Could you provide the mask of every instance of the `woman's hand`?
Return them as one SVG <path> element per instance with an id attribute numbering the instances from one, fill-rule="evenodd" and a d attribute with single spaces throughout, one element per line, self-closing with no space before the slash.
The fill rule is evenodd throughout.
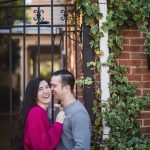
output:
<path id="1" fill-rule="evenodd" d="M 63 112 L 65 111 L 60 111 L 57 116 L 56 118 L 56 122 L 62 123 L 63 124 L 66 117 L 65 113 Z"/>

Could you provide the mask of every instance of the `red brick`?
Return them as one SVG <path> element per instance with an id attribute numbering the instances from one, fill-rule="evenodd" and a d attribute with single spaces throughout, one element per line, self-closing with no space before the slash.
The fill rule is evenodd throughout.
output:
<path id="1" fill-rule="evenodd" d="M 131 59 L 146 59 L 148 57 L 143 53 L 131 53 Z"/>
<path id="2" fill-rule="evenodd" d="M 141 62 L 142 62 L 141 65 L 144 66 L 148 66 L 147 63 L 147 59 L 142 59 Z"/>
<path id="3" fill-rule="evenodd" d="M 130 59 L 130 53 L 123 52 L 119 55 L 120 56 L 116 58 L 118 59 Z"/>
<path id="4" fill-rule="evenodd" d="M 123 41 L 124 44 L 128 45 L 129 43 L 129 38 L 124 38 Z"/>
<path id="5" fill-rule="evenodd" d="M 142 136 L 147 137 L 149 138 L 150 134 L 150 133 L 145 133 L 143 134 L 142 135 Z"/>
<path id="6" fill-rule="evenodd" d="M 136 95 L 138 96 L 142 96 L 142 91 L 139 89 L 136 90 Z"/>
<path id="7" fill-rule="evenodd" d="M 146 38 L 131 38 L 130 40 L 130 44 L 137 45 L 144 45 L 145 39 Z"/>
<path id="8" fill-rule="evenodd" d="M 142 81 L 142 76 L 140 75 L 127 75 L 128 79 L 131 81 Z"/>
<path id="9" fill-rule="evenodd" d="M 148 67 L 139 67 L 137 68 L 132 68 L 131 71 L 132 69 L 132 74 L 149 74 L 149 72 L 147 68 Z"/>
<path id="10" fill-rule="evenodd" d="M 141 66 L 141 60 L 119 60 L 119 64 L 127 66 L 136 66 L 137 67 Z"/>
<path id="11" fill-rule="evenodd" d="M 140 119 L 148 119 L 149 121 L 150 117 L 150 112 L 141 112 L 139 116 Z"/>
<path id="12" fill-rule="evenodd" d="M 96 81 L 100 81 L 100 75 L 98 74 L 96 74 L 95 79 L 96 77 Z"/>
<path id="13" fill-rule="evenodd" d="M 145 52 L 145 46 L 143 45 L 142 44 L 141 48 L 143 52 L 144 54 Z"/>
<path id="14" fill-rule="evenodd" d="M 150 88 L 150 82 L 132 82 L 139 88 Z"/>
<path id="15" fill-rule="evenodd" d="M 150 120 L 143 120 L 143 126 L 150 126 Z"/>
<path id="16" fill-rule="evenodd" d="M 128 37 L 140 37 L 141 35 L 140 31 L 136 30 L 124 30 L 123 32 L 123 36 Z"/>
<path id="17" fill-rule="evenodd" d="M 123 48 L 123 51 L 138 52 L 142 52 L 143 49 L 142 48 L 144 47 L 140 46 L 129 46 L 125 45 Z"/>
<path id="18" fill-rule="evenodd" d="M 148 75 L 143 75 L 143 81 L 150 81 L 150 74 Z"/>
<path id="19" fill-rule="evenodd" d="M 150 127 L 142 127 L 141 130 L 142 133 L 145 134 L 150 135 Z"/>
<path id="20" fill-rule="evenodd" d="M 145 111 L 150 111 L 150 105 L 146 106 L 142 109 Z"/>

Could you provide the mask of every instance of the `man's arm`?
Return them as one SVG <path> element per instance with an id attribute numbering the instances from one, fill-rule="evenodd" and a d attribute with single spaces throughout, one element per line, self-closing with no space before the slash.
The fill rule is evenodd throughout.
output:
<path id="1" fill-rule="evenodd" d="M 91 124 L 90 119 L 88 115 L 85 111 L 80 110 L 78 111 L 74 114 L 73 113 L 72 120 L 72 132 L 75 143 L 75 145 L 73 149 L 74 150 L 89 150 L 90 148 L 91 132 Z"/>

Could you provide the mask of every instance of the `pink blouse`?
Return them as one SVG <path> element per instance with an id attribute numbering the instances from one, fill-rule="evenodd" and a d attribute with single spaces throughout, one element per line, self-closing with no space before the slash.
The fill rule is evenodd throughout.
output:
<path id="1" fill-rule="evenodd" d="M 60 141 L 62 130 L 63 125 L 60 123 L 56 122 L 53 124 L 50 123 L 46 112 L 44 109 L 37 105 L 31 109 L 28 114 L 27 117 L 24 130 L 24 150 L 54 150 L 56 146 Z"/>

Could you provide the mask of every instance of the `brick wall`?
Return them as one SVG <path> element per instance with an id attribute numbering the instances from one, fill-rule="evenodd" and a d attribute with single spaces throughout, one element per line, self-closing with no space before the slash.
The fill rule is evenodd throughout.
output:
<path id="1" fill-rule="evenodd" d="M 124 45 L 122 53 L 117 59 L 117 62 L 120 64 L 124 65 L 128 68 L 128 72 L 126 75 L 130 81 L 136 85 L 137 87 L 137 94 L 138 96 L 142 96 L 146 94 L 148 92 L 150 92 L 150 71 L 148 70 L 147 61 L 147 57 L 144 53 L 144 43 L 145 39 L 143 34 L 139 31 L 138 31 L 136 27 L 133 27 L 129 29 L 128 28 L 124 28 L 122 33 L 124 37 Z M 141 130 L 144 135 L 150 135 L 150 106 L 146 106 L 148 107 L 144 107 L 139 116 L 139 119 L 141 123 Z"/>

